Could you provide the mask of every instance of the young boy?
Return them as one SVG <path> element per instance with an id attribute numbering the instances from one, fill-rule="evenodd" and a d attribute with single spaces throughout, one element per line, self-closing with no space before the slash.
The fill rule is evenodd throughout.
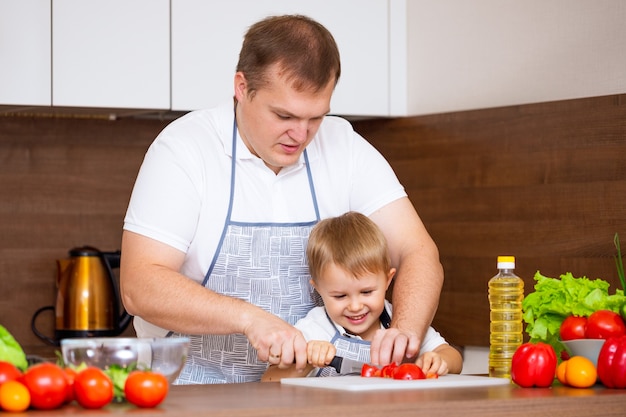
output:
<path id="1" fill-rule="evenodd" d="M 297 372 L 294 367 L 280 369 L 277 365 L 270 366 L 261 381 L 273 381 L 289 377 L 318 376 L 335 376 L 337 371 L 327 366 L 335 355 L 366 362 L 370 360 L 370 343 L 375 333 L 388 328 L 392 311 L 391 304 L 385 300 L 386 291 L 396 271 L 390 264 L 386 240 L 379 228 L 367 216 L 354 212 L 349 212 L 338 217 L 325 219 L 316 225 L 309 237 L 307 252 L 312 285 L 324 300 L 324 307 L 316 307 L 295 324 L 308 342 L 307 350 L 309 367 L 303 372 Z M 421 354 L 415 363 L 426 373 L 436 373 L 441 376 L 450 373 L 460 373 L 462 366 L 462 355 L 447 343 L 440 334 L 430 327 L 421 346 Z"/>

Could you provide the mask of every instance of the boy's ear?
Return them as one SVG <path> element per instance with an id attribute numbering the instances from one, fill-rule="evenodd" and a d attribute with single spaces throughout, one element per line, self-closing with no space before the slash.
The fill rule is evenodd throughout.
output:
<path id="1" fill-rule="evenodd" d="M 391 284 L 392 280 L 395 275 L 396 271 L 397 271 L 396 268 L 391 268 L 388 273 L 387 276 L 387 280 L 386 289 L 388 289 L 390 284 Z"/>
<path id="2" fill-rule="evenodd" d="M 311 280 L 309 281 L 312 287 L 317 291 L 317 288 L 314 280 L 313 279 L 309 279 Z"/>

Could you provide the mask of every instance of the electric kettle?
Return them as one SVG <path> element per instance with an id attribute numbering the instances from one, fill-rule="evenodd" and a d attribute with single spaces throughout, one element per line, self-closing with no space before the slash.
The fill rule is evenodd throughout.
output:
<path id="1" fill-rule="evenodd" d="M 121 252 L 102 252 L 95 248 L 88 246 L 74 248 L 69 251 L 69 258 L 57 260 L 58 272 L 56 281 L 57 291 L 56 306 L 46 306 L 37 310 L 32 318 L 31 327 L 34 333 L 45 342 L 58 346 L 61 339 L 83 337 L 108 337 L 120 335 L 128 326 L 132 317 L 121 307 L 119 294 L 113 269 L 119 268 Z M 36 317 L 45 310 L 55 310 L 55 334 L 54 339 L 42 334 L 36 327 Z"/>

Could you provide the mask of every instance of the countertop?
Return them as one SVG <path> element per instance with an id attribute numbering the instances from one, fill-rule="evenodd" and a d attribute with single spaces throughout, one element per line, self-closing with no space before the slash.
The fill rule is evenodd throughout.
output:
<path id="1" fill-rule="evenodd" d="M 39 411 L 25 413 L 39 416 L 50 415 L 86 416 L 120 414 L 131 414 L 143 417 L 158 416 L 162 417 L 219 416 L 237 417 L 260 416 L 305 416 L 324 417 L 347 416 L 371 417 L 390 416 L 396 417 L 421 415 L 436 416 L 464 416 L 549 416 L 588 417 L 596 415 L 623 417 L 626 413 L 626 390 L 606 389 L 600 385 L 587 389 L 568 388 L 557 384 L 550 388 L 520 388 L 513 385 L 486 387 L 420 389 L 415 390 L 354 392 L 292 386 L 272 382 L 238 384 L 173 386 L 164 402 L 155 409 L 141 409 L 128 404 L 111 404 L 100 410 L 86 410 L 74 403 L 49 412 Z"/>

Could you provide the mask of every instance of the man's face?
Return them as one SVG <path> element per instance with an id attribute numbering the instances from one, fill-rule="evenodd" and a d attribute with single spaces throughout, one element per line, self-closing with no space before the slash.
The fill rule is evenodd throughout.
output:
<path id="1" fill-rule="evenodd" d="M 239 72 L 235 75 L 235 96 L 238 102 L 236 111 L 239 133 L 249 150 L 264 161 L 266 165 L 276 173 L 282 168 L 296 163 L 304 150 L 317 132 L 324 116 L 329 112 L 332 93 L 334 89 L 334 79 L 320 92 L 297 91 L 291 87 L 291 83 L 279 70 L 277 65 L 268 70 L 268 84 L 257 90 L 251 98 L 248 92 L 247 81 L 244 75 Z"/>

